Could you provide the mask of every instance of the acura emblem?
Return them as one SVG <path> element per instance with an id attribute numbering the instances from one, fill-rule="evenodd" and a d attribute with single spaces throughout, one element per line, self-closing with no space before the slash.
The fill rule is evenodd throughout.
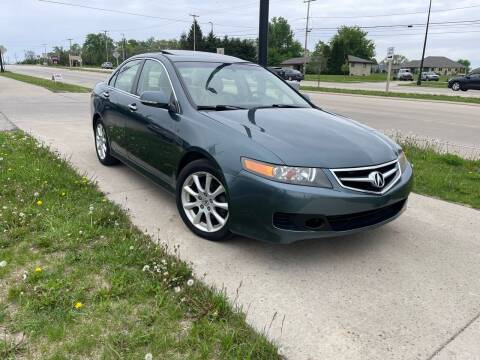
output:
<path id="1" fill-rule="evenodd" d="M 383 174 L 377 171 L 373 171 L 375 172 L 371 172 L 368 177 L 372 185 L 377 188 L 383 188 L 385 184 L 385 180 L 384 179 Z"/>

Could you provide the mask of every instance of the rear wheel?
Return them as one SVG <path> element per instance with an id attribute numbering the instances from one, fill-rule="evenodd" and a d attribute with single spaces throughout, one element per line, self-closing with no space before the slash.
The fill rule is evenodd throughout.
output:
<path id="1" fill-rule="evenodd" d="M 190 162 L 180 173 L 178 178 L 176 195 L 177 199 L 177 207 L 184 222 L 191 231 L 197 235 L 208 240 L 217 241 L 225 239 L 230 235 L 229 226 L 229 201 L 227 192 L 222 175 L 208 160 L 203 159 Z"/>
<path id="2" fill-rule="evenodd" d="M 94 131 L 96 152 L 97 156 L 99 160 L 102 164 L 107 166 L 114 165 L 120 162 L 110 154 L 110 148 L 109 144 L 106 130 L 104 124 L 99 120 L 95 125 Z"/>

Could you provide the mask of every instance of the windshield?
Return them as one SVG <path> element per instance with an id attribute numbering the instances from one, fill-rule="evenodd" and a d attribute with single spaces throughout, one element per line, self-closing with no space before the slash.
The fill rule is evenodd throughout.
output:
<path id="1" fill-rule="evenodd" d="M 253 64 L 198 62 L 178 62 L 176 65 L 192 99 L 198 107 L 212 107 L 225 106 L 232 108 L 246 108 L 282 106 L 289 107 L 312 107 L 289 86 L 265 69 L 257 65 Z"/>

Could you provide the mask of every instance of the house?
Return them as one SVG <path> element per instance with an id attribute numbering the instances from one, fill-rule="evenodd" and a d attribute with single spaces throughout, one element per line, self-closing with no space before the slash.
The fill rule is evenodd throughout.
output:
<path id="1" fill-rule="evenodd" d="M 454 61 L 446 57 L 440 56 L 429 56 L 424 59 L 423 71 L 425 72 L 432 71 L 437 73 L 443 75 L 449 76 L 459 74 L 466 74 L 466 68 L 464 65 Z M 420 68 L 421 60 L 413 60 L 399 65 L 402 68 L 408 68 L 414 73 L 418 73 Z"/>
<path id="2" fill-rule="evenodd" d="M 374 63 L 373 61 L 360 58 L 355 56 L 349 55 L 348 54 L 347 62 L 348 60 L 349 71 L 349 75 L 354 76 L 366 76 L 371 74 L 372 70 L 372 66 Z"/>
<path id="3" fill-rule="evenodd" d="M 290 68 L 303 72 L 304 60 L 305 62 L 304 57 L 298 57 L 294 58 L 288 59 L 279 64 L 283 67 Z M 307 65 L 310 61 L 310 57 L 307 57 Z"/>

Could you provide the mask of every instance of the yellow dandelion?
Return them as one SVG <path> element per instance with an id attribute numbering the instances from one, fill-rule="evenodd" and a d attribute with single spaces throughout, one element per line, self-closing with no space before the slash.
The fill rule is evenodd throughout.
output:
<path id="1" fill-rule="evenodd" d="M 43 271 L 41 267 L 36 267 L 35 270 L 36 273 L 39 273 Z"/>
<path id="2" fill-rule="evenodd" d="M 103 197 L 102 202 L 106 202 L 107 200 L 108 199 L 104 198 Z"/>
<path id="3" fill-rule="evenodd" d="M 76 302 L 74 306 L 75 308 L 76 309 L 80 309 L 84 306 L 83 305 L 81 302 L 77 302 L 77 304 Z"/>
<path id="4" fill-rule="evenodd" d="M 62 197 L 66 195 L 65 191 L 64 193 L 63 191 L 61 194 Z"/>
<path id="5" fill-rule="evenodd" d="M 43 201 L 41 200 L 39 200 L 35 203 L 39 206 L 41 206 L 43 203 Z"/>

